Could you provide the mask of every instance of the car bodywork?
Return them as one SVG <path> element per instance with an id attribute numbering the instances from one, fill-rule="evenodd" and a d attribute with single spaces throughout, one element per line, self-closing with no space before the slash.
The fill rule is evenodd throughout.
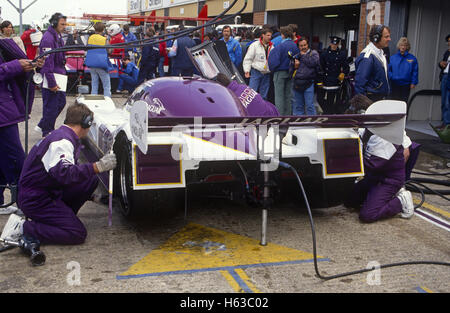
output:
<path id="1" fill-rule="evenodd" d="M 233 93 L 216 82 L 198 77 L 164 77 L 148 81 L 139 86 L 122 106 L 117 107 L 109 97 L 83 95 L 78 98 L 77 102 L 86 104 L 94 113 L 94 120 L 85 143 L 85 154 L 90 161 L 94 161 L 113 149 L 118 157 L 118 165 L 114 172 L 114 190 L 120 201 L 124 215 L 130 215 L 141 207 L 147 207 L 151 203 L 157 203 L 156 198 L 171 199 L 184 196 L 189 187 L 204 188 L 206 194 L 212 193 L 208 187 L 220 185 L 220 191 L 232 198 L 233 193 L 224 191 L 231 182 L 239 183 L 237 190 L 245 190 L 253 201 L 259 197 L 258 187 L 262 171 L 270 171 L 276 185 L 281 189 L 283 179 L 293 178 L 277 166 L 276 160 L 282 160 L 293 165 L 304 178 L 326 185 L 334 182 L 333 187 L 324 193 L 333 191 L 342 197 L 342 189 L 364 173 L 362 150 L 357 127 L 372 127 L 387 126 L 396 121 L 404 121 L 404 114 L 395 114 L 312 116 L 273 116 L 255 117 L 247 115 L 245 108 Z M 148 113 L 148 128 L 139 130 L 133 129 L 133 119 L 142 119 L 146 115 L 132 113 L 136 103 L 144 104 Z M 138 147 L 133 132 L 145 138 L 147 151 Z M 108 175 L 104 174 L 99 176 L 104 185 L 108 187 Z"/>

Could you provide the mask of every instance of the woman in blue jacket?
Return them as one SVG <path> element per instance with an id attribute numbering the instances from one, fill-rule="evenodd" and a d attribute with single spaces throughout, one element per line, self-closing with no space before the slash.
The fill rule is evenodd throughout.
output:
<path id="1" fill-rule="evenodd" d="M 397 44 L 398 52 L 391 56 L 388 70 L 388 74 L 391 85 L 392 92 L 390 97 L 394 100 L 398 100 L 408 102 L 410 92 L 418 83 L 418 62 L 415 56 L 409 53 L 410 47 L 410 43 L 406 37 L 401 37 Z"/>

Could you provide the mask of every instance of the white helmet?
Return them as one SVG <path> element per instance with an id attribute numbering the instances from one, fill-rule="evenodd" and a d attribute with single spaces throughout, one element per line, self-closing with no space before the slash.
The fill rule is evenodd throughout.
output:
<path id="1" fill-rule="evenodd" d="M 39 21 L 33 20 L 31 23 L 31 28 L 38 30 L 42 30 L 40 29 L 42 28 Z"/>
<path id="2" fill-rule="evenodd" d="M 108 35 L 113 36 L 117 35 L 121 30 L 120 26 L 117 24 L 111 24 L 113 25 L 109 26 L 107 31 L 108 33 Z"/>

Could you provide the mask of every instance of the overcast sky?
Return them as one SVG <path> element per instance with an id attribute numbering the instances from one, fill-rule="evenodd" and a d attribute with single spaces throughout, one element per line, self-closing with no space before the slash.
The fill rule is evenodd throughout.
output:
<path id="1" fill-rule="evenodd" d="M 83 13 L 117 14 L 126 15 L 127 13 L 127 0 L 38 0 L 23 13 L 23 24 L 30 24 L 32 20 L 42 20 L 46 14 L 47 16 L 44 21 L 47 22 L 50 16 L 55 12 L 59 12 L 67 16 L 82 16 Z M 19 25 L 19 14 L 7 0 L 0 0 L 1 13 L 1 17 L 4 20 L 9 20 L 15 25 Z M 22 0 L 23 9 L 34 0 Z M 19 0 L 11 0 L 18 8 L 19 5 Z"/>

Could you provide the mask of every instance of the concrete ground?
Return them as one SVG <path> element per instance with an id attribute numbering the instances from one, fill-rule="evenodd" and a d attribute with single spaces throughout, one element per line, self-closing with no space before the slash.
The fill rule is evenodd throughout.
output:
<path id="1" fill-rule="evenodd" d="M 209 199 L 190 202 L 187 221 L 181 211 L 172 219 L 152 220 L 147 217 L 134 222 L 124 219 L 116 209 L 113 214 L 112 226 L 108 228 L 108 207 L 88 201 L 80 211 L 79 216 L 89 232 L 86 242 L 78 246 L 64 246 L 46 245 L 41 247 L 47 258 L 45 266 L 32 267 L 28 258 L 15 249 L 0 254 L 0 293 L 25 292 L 29 293 L 44 292 L 104 293 L 108 292 L 191 293 L 224 293 L 245 292 L 282 293 L 414 293 L 425 292 L 450 293 L 450 267 L 431 265 L 411 265 L 391 268 L 325 281 L 316 276 L 311 254 L 313 250 L 311 230 L 306 210 L 290 202 L 274 205 L 268 216 L 268 247 L 259 246 L 261 227 L 261 211 L 237 202 Z M 370 224 L 364 224 L 359 221 L 357 211 L 338 206 L 330 208 L 313 210 L 317 241 L 318 265 L 321 275 L 330 275 L 365 268 L 369 265 L 418 260 L 450 261 L 450 249 L 449 230 L 417 214 L 408 221 L 397 217 Z M 434 195 L 426 195 L 423 211 L 446 223 L 450 223 L 450 202 Z M 422 152 L 416 169 L 423 171 L 448 172 L 447 160 Z M 30 126 L 30 147 L 39 140 L 39 135 L 33 130 L 42 115 L 42 99 L 37 98 L 34 103 Z M 0 219 L 0 225 L 4 225 L 9 217 L 4 215 Z M 115 97 L 115 103 L 124 103 L 125 98 Z M 61 125 L 65 112 L 57 120 L 57 125 Z M 68 104 L 75 100 L 69 96 Z M 436 176 L 437 180 L 449 178 Z M 419 199 L 420 195 L 415 192 L 414 197 Z M 23 122 L 20 127 L 24 135 Z"/>

